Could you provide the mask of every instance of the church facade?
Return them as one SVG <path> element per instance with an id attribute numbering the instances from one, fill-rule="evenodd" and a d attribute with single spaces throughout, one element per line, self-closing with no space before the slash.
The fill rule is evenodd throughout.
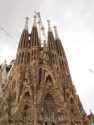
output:
<path id="1" fill-rule="evenodd" d="M 22 32 L 17 51 L 16 58 L 16 59 L 8 66 L 5 61 L 4 63 L 0 68 L 0 125 L 89 125 L 89 121 L 87 116 L 83 108 L 82 104 L 76 91 L 75 87 L 72 82 L 71 75 L 69 70 L 68 63 L 61 41 L 57 32 L 56 26 L 55 28 L 54 26 L 55 31 L 55 35 L 54 36 L 50 25 L 50 21 L 48 21 L 48 29 L 47 40 L 45 33 L 39 13 L 38 14 L 38 23 L 37 25 L 36 18 L 37 17 L 35 14 L 31 33 L 29 33 L 28 28 L 28 18 L 26 18 L 26 21 L 24 29 Z M 43 34 L 43 38 L 41 38 L 41 34 L 40 33 L 42 29 Z M 43 44 L 41 44 L 41 41 L 43 41 Z"/>

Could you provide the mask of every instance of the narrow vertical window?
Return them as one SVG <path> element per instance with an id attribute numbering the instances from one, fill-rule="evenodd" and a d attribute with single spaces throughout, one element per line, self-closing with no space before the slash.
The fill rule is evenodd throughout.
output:
<path id="1" fill-rule="evenodd" d="M 31 62 L 30 61 L 30 53 L 27 53 L 27 63 Z"/>
<path id="2" fill-rule="evenodd" d="M 42 69 L 40 67 L 39 72 L 39 85 L 40 85 L 42 78 Z"/>

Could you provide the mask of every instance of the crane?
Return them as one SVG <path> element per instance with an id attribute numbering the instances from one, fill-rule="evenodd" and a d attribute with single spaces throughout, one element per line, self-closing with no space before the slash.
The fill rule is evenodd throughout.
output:
<path id="1" fill-rule="evenodd" d="M 43 25 L 42 20 L 40 14 L 40 12 L 36 12 L 35 10 L 35 14 L 38 20 L 39 28 L 39 36 L 41 40 L 41 31 L 42 29 L 44 39 L 46 42 L 46 38 L 45 29 Z"/>

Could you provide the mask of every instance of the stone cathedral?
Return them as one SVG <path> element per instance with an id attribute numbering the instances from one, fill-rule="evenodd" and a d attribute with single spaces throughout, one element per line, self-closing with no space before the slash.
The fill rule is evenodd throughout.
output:
<path id="1" fill-rule="evenodd" d="M 66 56 L 60 39 L 56 27 L 54 27 L 54 36 L 50 25 L 50 21 L 48 21 L 48 30 L 47 37 L 46 37 L 44 29 L 41 18 L 39 13 L 37 13 L 34 17 L 34 21 L 32 26 L 31 33 L 29 33 L 28 28 L 28 18 L 26 18 L 26 23 L 21 35 L 15 60 L 12 60 L 11 64 L 9 65 L 6 64 L 6 60 L 0 67 L 0 125 L 89 125 L 89 121 L 87 116 L 84 110 L 81 102 L 77 93 L 74 85 L 73 85 L 70 73 Z"/>

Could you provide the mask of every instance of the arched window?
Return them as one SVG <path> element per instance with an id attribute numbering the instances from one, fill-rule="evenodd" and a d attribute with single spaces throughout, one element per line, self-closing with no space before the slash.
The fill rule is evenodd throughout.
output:
<path id="1" fill-rule="evenodd" d="M 53 51 L 53 44 L 51 40 L 50 44 L 51 42 L 51 48 Z M 51 39 L 51 34 L 50 36 L 50 41 Z"/>
<path id="2" fill-rule="evenodd" d="M 23 63 L 24 52 L 23 51 L 21 59 L 21 63 Z"/>
<path id="3" fill-rule="evenodd" d="M 27 38 L 29 38 L 28 43 L 26 47 L 29 48 L 30 48 L 31 44 L 30 39 L 30 37 Z"/>
<path id="4" fill-rule="evenodd" d="M 73 104 L 74 103 L 74 99 L 72 98 L 70 98 L 70 103 Z"/>
<path id="5" fill-rule="evenodd" d="M 65 69 L 65 65 L 63 59 L 62 62 L 62 68 Z"/>
<path id="6" fill-rule="evenodd" d="M 34 46 L 36 46 L 36 32 L 34 28 Z"/>
<path id="7" fill-rule="evenodd" d="M 46 83 L 48 79 L 49 80 L 52 82 L 52 79 L 50 75 L 48 75 L 46 79 Z"/>
<path id="8" fill-rule="evenodd" d="M 53 96 L 52 98 L 51 94 L 48 93 L 45 97 L 45 101 L 49 101 L 53 100 Z"/>
<path id="9" fill-rule="evenodd" d="M 24 97 L 30 97 L 30 93 L 27 91 L 26 93 L 25 91 Z"/>
<path id="10" fill-rule="evenodd" d="M 67 91 L 67 100 L 69 97 L 69 93 Z"/>
<path id="11" fill-rule="evenodd" d="M 26 57 L 27 57 L 26 53 L 24 53 L 24 63 L 26 63 Z"/>
<path id="12" fill-rule="evenodd" d="M 34 50 L 34 60 L 38 59 L 37 58 L 37 50 Z"/>
<path id="13" fill-rule="evenodd" d="M 57 58 L 55 54 L 55 63 L 57 63 Z"/>
<path id="14" fill-rule="evenodd" d="M 24 110 L 26 110 L 30 107 L 27 105 L 26 105 L 24 106 Z"/>
<path id="15" fill-rule="evenodd" d="M 31 62 L 30 61 L 30 53 L 27 53 L 27 63 Z"/>
<path id="16" fill-rule="evenodd" d="M 54 84 L 53 83 L 52 79 L 50 75 L 49 74 L 46 78 L 46 87 L 50 87 Z"/>
<path id="17" fill-rule="evenodd" d="M 33 49 L 31 52 L 31 61 L 33 61 Z"/>
<path id="18" fill-rule="evenodd" d="M 23 44 L 23 48 L 25 48 L 25 45 L 26 41 L 24 39 Z"/>

